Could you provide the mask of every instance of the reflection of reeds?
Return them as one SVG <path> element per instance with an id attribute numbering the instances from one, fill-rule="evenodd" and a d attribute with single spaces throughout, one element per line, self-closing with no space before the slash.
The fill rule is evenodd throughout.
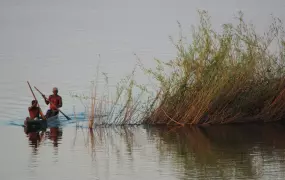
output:
<path id="1" fill-rule="evenodd" d="M 265 170 L 259 162 L 267 162 L 266 166 L 270 165 L 269 159 L 282 159 L 282 164 L 285 157 L 283 151 L 285 148 L 285 144 L 283 140 L 279 138 L 285 136 L 285 130 L 284 126 L 279 124 L 265 125 L 248 124 L 246 125 L 231 125 L 200 127 L 191 127 L 177 128 L 174 130 L 168 127 L 146 129 L 148 130 L 151 137 L 155 136 L 159 136 L 158 147 L 160 154 L 160 158 L 164 159 L 170 156 L 174 164 L 182 164 L 184 167 L 184 178 L 194 177 L 198 171 L 201 177 L 219 177 L 222 179 L 235 179 L 243 177 L 246 179 L 257 178 L 261 178 Z M 281 169 L 276 169 L 277 172 Z"/>
<path id="2" fill-rule="evenodd" d="M 96 147 L 101 148 L 99 147 L 105 146 L 103 147 L 107 149 L 107 152 L 111 151 L 111 149 L 115 149 L 112 151 L 119 152 L 122 150 L 120 141 L 118 141 L 118 138 L 123 140 L 125 145 L 125 147 L 131 159 L 132 157 L 133 146 L 137 144 L 135 140 L 134 135 L 132 131 L 136 129 L 135 127 L 122 127 L 116 126 L 118 127 L 96 127 L 92 129 L 85 129 L 78 127 L 76 130 L 75 136 L 73 142 L 73 146 L 76 146 L 77 137 L 78 135 L 78 131 L 82 133 L 82 136 L 84 140 L 85 147 L 88 148 L 88 153 L 89 151 L 93 161 L 96 159 Z M 120 155 L 118 153 L 118 159 Z"/>
<path id="3" fill-rule="evenodd" d="M 285 158 L 284 154 L 285 144 L 281 137 L 285 135 L 285 127 L 277 124 L 262 125 L 248 124 L 246 125 L 231 125 L 200 127 L 170 127 L 162 126 L 159 128 L 151 126 L 145 128 L 141 127 L 121 126 L 117 126 L 113 128 L 107 127 L 95 127 L 92 129 L 78 129 L 79 141 L 84 139 L 86 149 L 90 155 L 90 159 L 95 160 L 94 163 L 98 163 L 98 166 L 104 164 L 101 159 L 105 156 L 113 156 L 107 158 L 105 163 L 126 162 L 130 163 L 135 162 L 140 162 L 143 157 L 153 156 L 157 157 L 149 161 L 150 169 L 155 162 L 160 162 L 158 164 L 170 166 L 171 174 L 175 174 L 182 179 L 210 179 L 214 178 L 225 179 L 267 179 L 264 174 L 274 171 L 276 177 L 282 175 L 284 164 L 283 162 Z M 80 131 L 84 135 L 79 135 Z M 143 142 L 138 141 L 143 138 Z M 157 163 L 154 168 L 158 168 Z M 110 168 L 108 166 L 102 168 Z"/>

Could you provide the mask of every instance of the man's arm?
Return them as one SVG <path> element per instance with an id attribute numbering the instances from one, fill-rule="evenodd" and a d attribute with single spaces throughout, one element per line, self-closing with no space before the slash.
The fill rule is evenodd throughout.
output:
<path id="1" fill-rule="evenodd" d="M 49 103 L 50 97 L 50 95 L 48 100 L 43 94 L 43 97 L 45 101 L 46 105 L 50 104 Z"/>
<path id="2" fill-rule="evenodd" d="M 59 101 L 58 108 L 61 108 L 62 106 L 62 99 L 63 98 L 59 97 Z"/>

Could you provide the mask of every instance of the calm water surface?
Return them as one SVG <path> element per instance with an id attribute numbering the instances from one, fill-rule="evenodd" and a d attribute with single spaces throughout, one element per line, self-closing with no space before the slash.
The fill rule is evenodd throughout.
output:
<path id="1" fill-rule="evenodd" d="M 100 73 L 107 72 L 109 79 L 110 91 L 115 90 L 116 83 L 131 71 L 136 62 L 135 52 L 147 68 L 154 66 L 153 57 L 168 61 L 176 56 L 175 48 L 168 38 L 170 36 L 177 38 L 179 31 L 176 21 L 180 22 L 185 33 L 190 32 L 190 26 L 198 23 L 197 9 L 209 10 L 214 28 L 218 29 L 222 23 L 232 22 L 233 16 L 239 9 L 244 11 L 246 19 L 253 22 L 260 33 L 270 24 L 270 13 L 285 21 L 285 0 L 269 0 L 219 0 L 215 1 L 205 0 L 137 0 L 105 1 L 83 0 L 46 0 L 0 0 L 0 144 L 0 179 L 40 179 L 44 180 L 83 179 L 113 179 L 117 180 L 154 179 L 284 179 L 284 168 L 285 144 L 283 140 L 285 129 L 281 126 L 262 126 L 230 127 L 224 126 L 201 129 L 197 128 L 186 129 L 138 128 L 110 128 L 96 129 L 93 134 L 84 128 L 75 129 L 74 122 L 67 122 L 63 119 L 62 136 L 58 136 L 53 133 L 47 133 L 39 144 L 28 138 L 20 126 L 28 114 L 27 108 L 33 98 L 27 86 L 27 80 L 48 95 L 53 86 L 57 86 L 63 98 L 63 111 L 68 114 L 72 114 L 74 105 L 77 112 L 83 112 L 83 107 L 80 102 L 71 98 L 69 93 L 89 93 L 90 82 L 96 74 L 96 67 L 100 61 Z M 138 70 L 135 77 L 139 83 L 149 83 L 148 78 Z M 104 87 L 104 76 L 98 79 L 100 87 Z M 37 92 L 43 111 L 47 109 Z M 88 123 L 82 122 L 83 127 Z"/>
<path id="2" fill-rule="evenodd" d="M 285 135 L 285 127 L 281 125 L 248 125 L 246 126 L 221 126 L 201 128 L 185 128 L 181 129 L 137 127 L 97 128 L 93 131 L 83 128 L 68 126 L 62 129 L 62 134 L 57 135 L 52 132 L 46 133 L 40 141 L 27 138 L 21 127 L 0 127 L 2 135 L 0 139 L 1 144 L 0 163 L 1 161 L 0 179 L 97 179 L 116 179 L 120 180 L 131 179 L 171 179 L 175 180 L 182 179 L 283 179 L 285 167 L 285 143 L 283 139 Z"/>

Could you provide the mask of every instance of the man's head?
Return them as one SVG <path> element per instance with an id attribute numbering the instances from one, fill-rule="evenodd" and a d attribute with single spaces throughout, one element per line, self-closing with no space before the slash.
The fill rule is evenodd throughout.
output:
<path id="1" fill-rule="evenodd" d="M 36 100 L 32 100 L 31 104 L 33 105 L 37 105 L 37 101 Z"/>
<path id="2" fill-rule="evenodd" d="M 59 88 L 55 87 L 53 89 L 53 94 L 56 95 L 58 94 L 58 89 Z"/>

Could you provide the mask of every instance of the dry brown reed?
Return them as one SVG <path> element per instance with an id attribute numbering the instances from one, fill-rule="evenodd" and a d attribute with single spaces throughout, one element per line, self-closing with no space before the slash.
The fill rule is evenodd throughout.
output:
<path id="1" fill-rule="evenodd" d="M 200 25 L 193 29 L 192 40 L 190 44 L 185 43 L 183 35 L 175 45 L 178 51 L 177 58 L 168 62 L 164 62 L 156 60 L 158 66 L 154 69 L 147 69 L 141 66 L 144 71 L 158 81 L 161 92 L 157 96 L 148 111 L 148 116 L 144 119 L 144 123 L 151 124 L 163 124 L 185 126 L 183 125 L 208 124 L 221 124 L 245 122 L 257 121 L 266 122 L 278 121 L 285 117 L 285 103 L 284 99 L 285 77 L 285 44 L 283 27 L 281 21 L 277 18 L 273 18 L 273 22 L 266 33 L 259 35 L 252 24 L 247 24 L 243 19 L 243 14 L 239 13 L 237 25 L 229 24 L 224 24 L 222 33 L 215 32 L 211 25 L 209 15 L 204 11 L 199 11 L 200 19 Z M 170 69 L 170 73 L 166 72 Z"/>
<path id="2" fill-rule="evenodd" d="M 141 96 L 145 93 L 141 91 L 136 99 L 133 92 L 136 85 L 134 80 L 134 76 L 136 68 L 136 65 L 132 72 L 119 82 L 116 87 L 116 97 L 112 99 L 110 95 L 110 89 L 108 80 L 108 76 L 106 73 L 102 73 L 104 77 L 105 82 L 105 86 L 102 94 L 98 93 L 99 85 L 101 85 L 97 83 L 99 78 L 99 68 L 97 68 L 97 73 L 96 80 L 91 82 L 90 96 L 76 94 L 76 93 L 71 94 L 72 97 L 79 99 L 85 108 L 85 112 L 88 119 L 88 125 L 89 129 L 94 128 L 94 125 L 102 126 L 111 125 L 128 125 L 141 124 L 142 118 L 137 118 L 145 112 L 142 109 L 143 104 L 141 100 Z"/>
<path id="3" fill-rule="evenodd" d="M 156 59 L 157 65 L 155 69 L 148 69 L 144 67 L 140 60 L 138 65 L 145 73 L 157 81 L 158 87 L 154 90 L 158 93 L 152 95 L 148 93 L 154 91 L 137 83 L 134 78 L 136 66 L 131 74 L 118 83 L 115 99 L 110 100 L 108 81 L 108 76 L 103 73 L 106 83 L 103 97 L 99 97 L 96 91 L 99 69 L 97 69 L 96 83 L 91 90 L 89 118 L 89 127 L 93 128 L 94 124 L 106 125 L 115 124 L 119 125 L 134 124 L 158 124 L 183 126 L 187 125 L 208 124 L 220 124 L 237 123 L 257 121 L 262 122 L 269 122 L 282 120 L 285 116 L 285 46 L 283 25 L 278 18 L 274 18 L 272 23 L 264 34 L 257 33 L 253 25 L 245 22 L 241 11 L 237 19 L 237 25 L 228 23 L 222 26 L 222 32 L 217 32 L 212 28 L 209 16 L 206 11 L 199 11 L 200 19 L 200 24 L 193 28 L 191 41 L 187 42 L 181 33 L 180 39 L 174 44 L 177 49 L 177 57 L 167 63 Z M 135 89 L 141 91 L 135 98 Z M 75 96 L 82 101 L 85 97 Z M 147 94 L 149 98 L 141 98 Z M 96 116 L 101 117 L 95 122 Z"/>

